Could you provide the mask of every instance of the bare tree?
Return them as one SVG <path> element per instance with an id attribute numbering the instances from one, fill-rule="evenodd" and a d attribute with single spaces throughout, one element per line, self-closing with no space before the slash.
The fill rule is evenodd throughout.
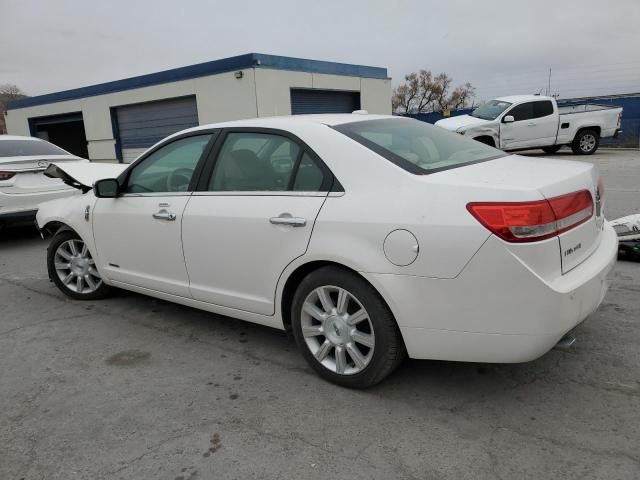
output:
<path id="1" fill-rule="evenodd" d="M 457 87 L 450 93 L 453 79 L 443 72 L 434 76 L 431 71 L 421 70 L 417 73 L 412 73 L 405 76 L 405 83 L 397 87 L 393 92 L 392 101 L 393 111 L 399 113 L 414 113 L 440 111 L 455 108 L 463 108 L 475 95 L 475 90 L 470 83 Z"/>
<path id="2" fill-rule="evenodd" d="M 14 84 L 0 84 L 0 95 L 7 100 L 12 100 L 26 97 L 26 95 L 20 88 Z"/>
<path id="3" fill-rule="evenodd" d="M 13 84 L 0 84 L 0 134 L 7 133 L 6 129 L 5 118 L 5 103 L 8 101 L 16 100 L 27 97 L 26 95 L 20 88 Z"/>

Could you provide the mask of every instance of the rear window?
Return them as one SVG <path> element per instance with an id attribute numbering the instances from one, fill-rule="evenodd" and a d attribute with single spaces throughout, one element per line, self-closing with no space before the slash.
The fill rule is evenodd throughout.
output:
<path id="1" fill-rule="evenodd" d="M 497 149 L 424 122 L 410 119 L 382 119 L 336 125 L 334 129 L 344 134 L 402 168 L 414 174 L 427 174 L 502 157 L 507 155 Z"/>
<path id="2" fill-rule="evenodd" d="M 34 140 L 0 140 L 0 157 L 27 156 L 50 155 L 70 155 L 68 152 L 54 145 L 44 141 Z"/>

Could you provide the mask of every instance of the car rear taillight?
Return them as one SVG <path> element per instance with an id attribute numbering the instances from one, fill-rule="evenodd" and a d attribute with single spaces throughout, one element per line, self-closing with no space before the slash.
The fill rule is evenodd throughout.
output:
<path id="1" fill-rule="evenodd" d="M 12 179 L 10 178 L 14 177 L 16 174 L 16 172 L 0 171 L 0 181 Z"/>
<path id="2" fill-rule="evenodd" d="M 508 242 L 531 242 L 546 239 L 560 234 L 586 221 L 592 217 L 594 209 L 593 200 L 591 194 L 587 189 L 576 192 L 544 200 L 525 202 L 472 202 L 467 205 L 467 209 L 480 223 L 497 236 Z"/>

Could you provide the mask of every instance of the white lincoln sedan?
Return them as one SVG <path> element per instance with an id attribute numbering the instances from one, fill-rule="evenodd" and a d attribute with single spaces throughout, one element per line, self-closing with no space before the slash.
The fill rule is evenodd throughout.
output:
<path id="1" fill-rule="evenodd" d="M 51 162 L 82 162 L 89 163 L 88 160 L 80 158 L 46 141 L 32 137 L 5 135 L 0 135 L 0 223 L 18 219 L 34 219 L 39 203 L 68 196 L 77 193 L 75 189 L 65 184 L 58 179 L 48 178 L 42 174 Z"/>
<path id="2" fill-rule="evenodd" d="M 98 299 L 116 287 L 292 332 L 306 360 L 322 377 L 349 387 L 369 387 L 390 374 L 407 353 L 410 358 L 486 362 L 525 362 L 543 355 L 599 306 L 607 289 L 607 275 L 616 261 L 617 236 L 602 216 L 603 187 L 596 168 L 588 163 L 514 156 L 431 125 L 406 118 L 355 114 L 254 119 L 203 126 L 173 134 L 150 149 L 130 166 L 102 166 L 101 172 L 75 165 L 51 165 L 47 173 L 85 190 L 83 195 L 42 205 L 36 219 L 41 230 L 52 237 L 48 252 L 48 274 L 62 292 L 75 299 Z"/>

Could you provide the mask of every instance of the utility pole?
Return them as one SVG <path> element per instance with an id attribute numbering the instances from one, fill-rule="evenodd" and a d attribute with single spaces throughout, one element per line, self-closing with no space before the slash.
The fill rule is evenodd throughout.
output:
<path id="1" fill-rule="evenodd" d="M 547 93 L 546 95 L 549 96 L 551 93 L 551 68 L 549 68 L 548 80 Z"/>

